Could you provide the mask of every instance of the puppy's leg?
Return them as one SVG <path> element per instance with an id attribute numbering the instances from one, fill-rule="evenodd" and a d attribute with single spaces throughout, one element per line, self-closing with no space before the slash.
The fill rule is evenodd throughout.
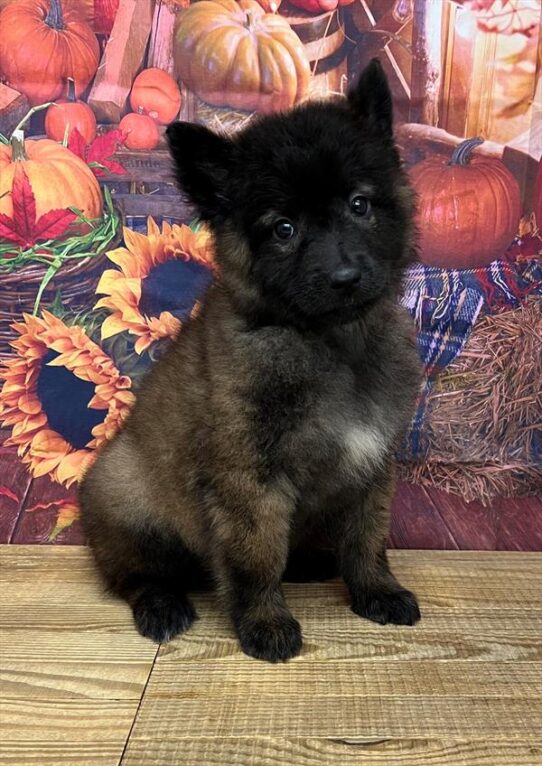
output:
<path id="1" fill-rule="evenodd" d="M 394 489 L 393 476 L 389 474 L 366 492 L 362 506 L 345 508 L 339 517 L 338 534 L 338 548 L 340 569 L 351 595 L 352 609 L 356 614 L 382 624 L 392 623 L 413 626 L 420 618 L 420 612 L 415 595 L 401 586 L 390 570 L 386 552 L 386 544 L 389 528 L 389 512 Z"/>
<path id="2" fill-rule="evenodd" d="M 203 582 L 206 573 L 199 559 L 191 553 L 174 531 L 158 525 L 157 514 L 153 514 L 152 500 L 145 496 L 141 478 L 133 475 L 129 487 L 122 482 L 122 472 L 116 471 L 116 481 L 113 461 L 98 461 L 82 483 L 79 494 L 83 525 L 91 548 L 107 588 L 128 602 L 132 609 L 135 625 L 141 634 L 157 642 L 167 641 L 190 626 L 196 617 L 196 613 L 187 593 Z M 127 465 L 123 463 L 124 473 L 128 471 Z"/>
<path id="3" fill-rule="evenodd" d="M 135 624 L 140 634 L 156 642 L 165 642 L 189 628 L 197 616 L 187 592 L 198 584 L 197 578 L 201 569 L 199 564 L 178 538 L 150 529 L 137 530 L 128 526 L 102 523 L 98 532 L 90 535 L 91 547 L 102 575 L 109 590 L 124 599 L 131 606 Z"/>
<path id="4" fill-rule="evenodd" d="M 215 528 L 217 535 L 216 565 L 220 588 L 228 600 L 230 611 L 243 651 L 250 656 L 272 662 L 284 661 L 298 654 L 302 645 L 301 628 L 287 607 L 281 588 L 281 581 L 287 558 L 290 520 L 293 509 L 292 503 L 280 493 L 251 483 L 245 476 L 243 490 L 235 499 L 232 493 L 222 497 L 216 516 Z"/>

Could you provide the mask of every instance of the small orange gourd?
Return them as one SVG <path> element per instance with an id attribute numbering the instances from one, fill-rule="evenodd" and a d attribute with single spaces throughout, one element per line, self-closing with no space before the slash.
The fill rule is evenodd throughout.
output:
<path id="1" fill-rule="evenodd" d="M 156 122 L 149 116 L 140 111 L 136 113 L 130 113 L 124 116 L 119 124 L 119 130 L 124 133 L 124 144 L 128 149 L 137 150 L 149 150 L 153 149 L 158 145 L 160 138 L 160 134 Z"/>
<path id="2" fill-rule="evenodd" d="M 67 97 L 51 105 L 46 112 L 45 121 L 45 131 L 48 138 L 57 141 L 63 141 L 66 134 L 70 134 L 75 127 L 88 145 L 95 139 L 97 125 L 94 113 L 89 105 L 82 101 L 77 99 L 75 93 L 75 83 L 73 78 L 68 78 L 67 91 Z"/>
<path id="3" fill-rule="evenodd" d="M 173 121 L 178 116 L 181 105 L 181 93 L 176 81 L 166 72 L 158 68 L 150 68 L 143 71 L 135 78 L 130 96 L 130 104 L 134 112 L 141 111 L 156 120 L 159 124 L 166 125 Z"/>

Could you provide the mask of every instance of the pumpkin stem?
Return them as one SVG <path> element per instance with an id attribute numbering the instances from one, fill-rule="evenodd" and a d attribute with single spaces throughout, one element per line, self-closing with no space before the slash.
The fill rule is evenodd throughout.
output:
<path id="1" fill-rule="evenodd" d="M 251 12 L 246 12 L 246 14 L 245 27 L 249 30 L 253 29 L 252 28 L 252 24 L 253 20 Z"/>
<path id="2" fill-rule="evenodd" d="M 50 7 L 45 19 L 45 23 L 50 27 L 56 30 L 63 30 L 65 27 L 62 10 L 62 6 L 60 0 L 50 0 Z"/>
<path id="3" fill-rule="evenodd" d="M 27 159 L 25 151 L 24 142 L 24 131 L 20 129 L 14 131 L 11 138 L 12 156 L 12 161 L 23 161 Z"/>
<path id="4" fill-rule="evenodd" d="M 472 152 L 474 148 L 484 143 L 484 139 L 477 137 L 469 139 L 462 142 L 456 147 L 448 164 L 451 166 L 457 165 L 462 166 L 468 166 L 470 162 Z"/>
<path id="5" fill-rule="evenodd" d="M 14 129 L 12 134 L 21 129 L 35 113 L 48 108 L 52 106 L 53 102 L 47 102 L 37 106 L 32 107 L 24 116 L 19 122 Z"/>
<path id="6" fill-rule="evenodd" d="M 77 101 L 75 89 L 75 82 L 73 78 L 69 77 L 67 79 L 67 100 L 72 103 L 74 103 Z"/>

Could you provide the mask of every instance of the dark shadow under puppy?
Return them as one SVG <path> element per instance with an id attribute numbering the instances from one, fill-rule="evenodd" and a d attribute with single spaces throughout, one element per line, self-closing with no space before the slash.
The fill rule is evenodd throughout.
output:
<path id="1" fill-rule="evenodd" d="M 143 382 L 135 407 L 121 430 L 99 456 L 81 484 L 82 519 L 97 564 L 109 588 L 130 603 L 139 632 L 161 642 L 189 628 L 196 615 L 188 594 L 204 582 L 215 584 L 230 613 L 244 652 L 267 661 L 286 660 L 301 651 L 301 629 L 286 605 L 280 582 L 320 579 L 340 573 L 345 580 L 355 613 L 380 623 L 414 624 L 420 616 L 415 597 L 401 586 L 390 571 L 385 550 L 393 485 L 392 456 L 413 412 L 420 374 L 411 321 L 396 303 L 402 274 L 413 253 L 412 196 L 393 141 L 391 97 L 384 73 L 377 61 L 370 64 L 346 98 L 305 104 L 288 113 L 260 118 L 229 139 L 196 124 L 171 124 L 167 134 L 180 185 L 214 235 L 219 277 L 206 295 L 200 315 L 187 326 Z"/>

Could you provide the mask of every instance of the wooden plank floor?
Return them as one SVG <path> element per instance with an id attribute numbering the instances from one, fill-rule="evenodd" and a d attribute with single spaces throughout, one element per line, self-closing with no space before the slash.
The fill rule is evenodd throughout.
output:
<path id="1" fill-rule="evenodd" d="M 347 607 L 342 583 L 286 587 L 287 600 L 305 630 L 304 654 L 286 665 L 272 666 L 242 656 L 230 626 L 211 595 L 196 598 L 201 618 L 187 635 L 159 648 L 134 633 L 128 608 L 102 594 L 85 547 L 0 546 L 0 763 L 4 766 L 177 766 L 334 766 L 541 766 L 542 755 L 542 554 L 444 551 L 391 551 L 392 562 L 399 577 L 418 592 L 425 619 L 415 628 L 381 627 L 355 617 Z"/>

